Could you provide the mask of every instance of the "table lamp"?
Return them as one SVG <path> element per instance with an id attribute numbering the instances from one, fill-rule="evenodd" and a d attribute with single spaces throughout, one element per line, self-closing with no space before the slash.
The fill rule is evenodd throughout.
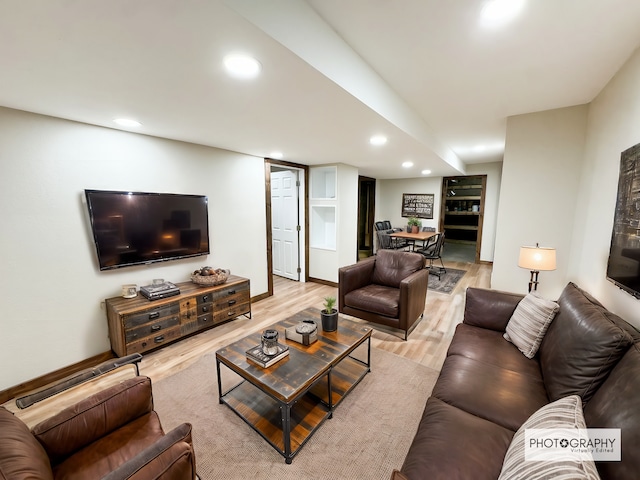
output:
<path id="1" fill-rule="evenodd" d="M 555 248 L 551 248 L 539 247 L 537 242 L 535 247 L 529 246 L 521 246 L 520 251 L 518 265 L 519 267 L 528 269 L 531 271 L 531 275 L 529 283 L 529 292 L 533 290 L 537 290 L 538 282 L 538 275 L 540 271 L 550 271 L 556 269 L 556 252 Z"/>

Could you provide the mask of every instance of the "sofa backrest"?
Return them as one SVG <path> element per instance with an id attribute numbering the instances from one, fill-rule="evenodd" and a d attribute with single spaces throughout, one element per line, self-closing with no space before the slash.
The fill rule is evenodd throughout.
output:
<path id="1" fill-rule="evenodd" d="M 26 425 L 5 408 L 0 406 L 0 480 L 40 479 L 45 480 L 53 479 L 53 475 L 47 455 L 44 449 L 30 432 Z"/>
<path id="2" fill-rule="evenodd" d="M 124 381 L 112 387 L 97 393 L 65 409 L 48 419 L 34 426 L 31 430 L 33 434 L 45 449 L 53 466 L 57 465 L 66 458 L 89 444 L 95 439 L 106 435 L 120 427 L 152 411 L 153 405 L 151 382 L 149 378 L 144 376 L 139 376 Z M 91 425 L 90 430 L 86 425 Z"/>
<path id="3" fill-rule="evenodd" d="M 626 322 L 610 312 L 574 284 L 570 282 L 563 291 L 558 301 L 560 308 L 542 341 L 538 352 L 543 379 L 551 402 L 569 395 L 577 394 L 582 397 L 583 404 L 587 404 L 595 392 L 604 381 L 614 367 L 633 343 L 633 339 L 627 329 L 620 326 Z"/>
<path id="4" fill-rule="evenodd" d="M 584 416 L 588 428 L 621 428 L 621 441 L 620 445 L 622 461 L 596 462 L 602 480 L 609 479 L 623 480 L 637 479 L 640 472 L 640 458 L 637 447 L 640 443 L 640 344 L 635 343 L 627 352 L 614 368 L 606 380 L 595 393 L 584 409 Z"/>
<path id="5" fill-rule="evenodd" d="M 376 284 L 395 288 L 399 288 L 401 281 L 413 273 L 425 267 L 425 260 L 423 256 L 417 253 L 389 250 L 379 250 L 376 255 L 375 265 L 372 282 Z"/>

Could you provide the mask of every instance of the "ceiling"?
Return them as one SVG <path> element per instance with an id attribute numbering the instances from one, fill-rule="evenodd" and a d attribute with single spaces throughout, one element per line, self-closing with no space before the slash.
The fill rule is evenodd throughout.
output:
<path id="1" fill-rule="evenodd" d="M 284 152 L 284 160 L 309 165 L 342 162 L 358 167 L 360 174 L 382 179 L 416 177 L 426 168 L 435 176 L 463 174 L 469 163 L 502 161 L 507 116 L 589 103 L 640 44 L 640 2 L 633 0 L 529 0 L 518 17 L 502 27 L 486 28 L 479 23 L 482 0 L 32 0 L 0 0 L 0 105 L 8 107 L 113 128 L 115 117 L 137 118 L 143 126 L 131 131 L 267 157 L 274 151 Z M 248 52 L 263 64 L 258 78 L 240 81 L 225 74 L 221 59 L 229 52 Z M 382 147 L 372 147 L 367 140 L 374 134 L 385 134 L 389 141 Z M 413 168 L 401 168 L 402 161 L 413 161 Z"/>

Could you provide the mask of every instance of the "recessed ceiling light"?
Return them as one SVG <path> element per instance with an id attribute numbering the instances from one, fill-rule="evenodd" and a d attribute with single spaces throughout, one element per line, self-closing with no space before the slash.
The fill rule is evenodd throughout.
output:
<path id="1" fill-rule="evenodd" d="M 283 153 L 278 151 L 273 151 L 275 152 L 271 152 L 269 156 L 270 156 L 270 158 L 278 159 L 282 159 L 283 157 Z"/>
<path id="2" fill-rule="evenodd" d="M 487 0 L 481 10 L 481 23 L 486 26 L 496 26 L 505 23 L 515 17 L 522 9 L 525 3 L 525 0 Z"/>
<path id="3" fill-rule="evenodd" d="M 371 145 L 379 146 L 383 145 L 387 143 L 387 137 L 383 135 L 374 135 L 369 140 Z"/>
<path id="4" fill-rule="evenodd" d="M 117 118 L 113 120 L 113 122 L 121 126 L 128 127 L 140 127 L 141 125 L 142 124 L 138 121 L 132 119 L 122 118 Z"/>
<path id="5" fill-rule="evenodd" d="M 225 56 L 223 60 L 224 65 L 229 74 L 237 78 L 247 79 L 256 77 L 261 70 L 261 64 L 255 58 L 242 54 L 230 54 Z"/>
<path id="6" fill-rule="evenodd" d="M 422 175 L 429 175 L 433 172 L 431 170 L 427 169 L 423 170 L 421 172 Z"/>
<path id="7" fill-rule="evenodd" d="M 414 165 L 413 162 L 409 161 L 406 161 L 402 163 L 402 167 L 407 168 L 409 168 L 413 166 Z"/>

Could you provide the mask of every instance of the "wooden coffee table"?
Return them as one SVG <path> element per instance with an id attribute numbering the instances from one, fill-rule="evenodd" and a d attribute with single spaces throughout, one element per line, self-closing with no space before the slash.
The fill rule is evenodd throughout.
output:
<path id="1" fill-rule="evenodd" d="M 281 454 L 288 465 L 306 442 L 327 418 L 331 418 L 333 410 L 370 370 L 371 328 L 339 316 L 337 332 L 324 332 L 321 327 L 320 312 L 316 309 L 306 309 L 267 328 L 278 330 L 279 342 L 289 346 L 289 356 L 265 369 L 246 359 L 245 351 L 260 343 L 261 332 L 250 335 L 215 352 L 218 380 L 219 402 L 227 405 Z M 285 328 L 295 325 L 305 319 L 313 319 L 318 325 L 318 340 L 308 347 L 285 338 Z M 224 392 L 221 378 L 221 364 L 242 377 L 240 382 Z"/>

